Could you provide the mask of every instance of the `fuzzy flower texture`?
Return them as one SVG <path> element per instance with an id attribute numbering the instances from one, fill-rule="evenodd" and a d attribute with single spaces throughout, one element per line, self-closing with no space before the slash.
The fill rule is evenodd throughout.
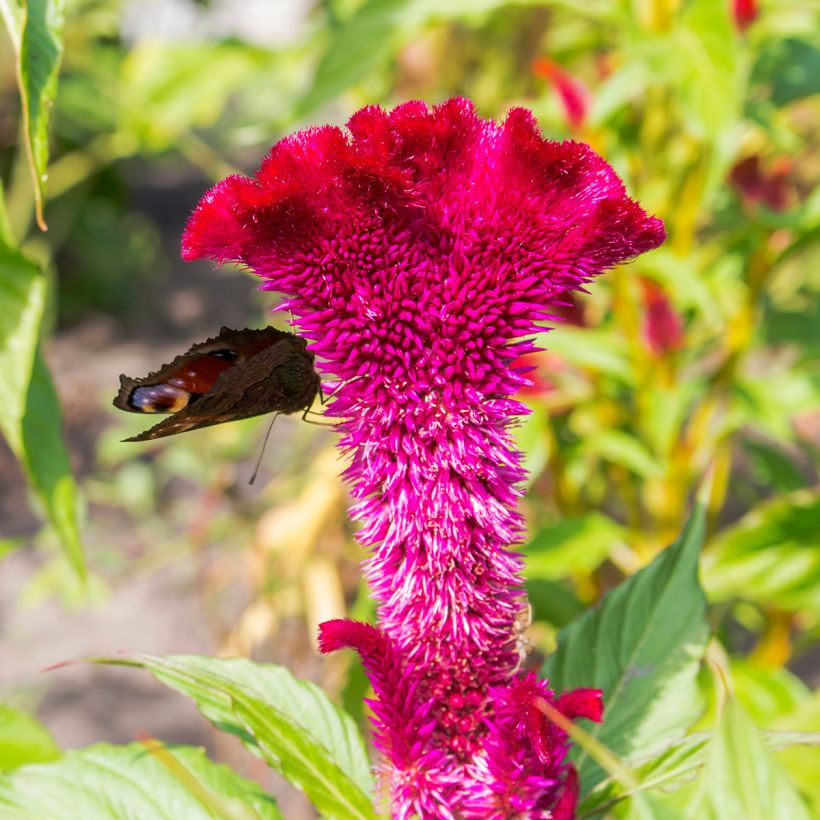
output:
<path id="1" fill-rule="evenodd" d="M 604 270 L 661 244 L 664 227 L 630 199 L 612 168 L 584 144 L 543 140 L 529 112 L 514 108 L 502 124 L 480 119 L 467 99 L 452 99 L 430 110 L 423 102 L 408 102 L 387 113 L 376 106 L 362 109 L 349 120 L 348 133 L 334 126 L 305 130 L 276 143 L 254 178 L 230 176 L 207 193 L 190 219 L 183 241 L 183 257 L 239 262 L 263 278 L 263 288 L 283 293 L 323 372 L 337 383 L 329 411 L 340 420 L 341 448 L 352 457 L 346 476 L 352 486 L 360 539 L 371 551 L 364 569 L 379 607 L 379 627 L 347 621 L 323 623 L 320 638 L 324 651 L 350 646 L 360 654 L 376 695 L 371 702 L 376 742 L 384 758 L 381 770 L 396 818 L 570 818 L 574 814 L 578 777 L 565 758 L 568 738 L 538 707 L 547 701 L 569 718 L 602 719 L 601 693 L 593 689 L 554 695 L 545 681 L 520 673 L 521 613 L 525 605 L 520 556 L 511 549 L 522 540 L 523 522 L 517 508 L 524 471 L 509 428 L 526 409 L 512 397 L 529 383 L 519 357 L 536 349 L 529 336 L 542 328 L 569 293 Z"/>

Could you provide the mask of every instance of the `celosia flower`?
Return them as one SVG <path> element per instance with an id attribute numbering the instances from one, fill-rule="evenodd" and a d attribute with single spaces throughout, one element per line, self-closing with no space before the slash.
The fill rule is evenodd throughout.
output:
<path id="1" fill-rule="evenodd" d="M 781 212 L 787 210 L 792 201 L 792 192 L 789 181 L 792 170 L 791 160 L 786 157 L 778 157 L 768 164 L 768 168 L 764 169 L 760 156 L 755 154 L 745 158 L 734 165 L 729 174 L 729 181 L 739 193 L 745 206 L 752 210 L 762 203 L 772 211 Z"/>
<path id="2" fill-rule="evenodd" d="M 453 99 L 431 110 L 417 101 L 386 112 L 370 106 L 351 117 L 348 134 L 331 127 L 306 130 L 276 144 L 254 179 L 233 176 L 213 187 L 193 213 L 183 241 L 183 256 L 241 262 L 263 278 L 263 287 L 283 293 L 322 370 L 337 382 L 330 410 L 339 420 L 357 517 L 365 523 L 358 537 L 372 551 L 364 569 L 379 607 L 380 629 L 340 621 L 323 626 L 323 647 L 353 646 L 362 656 L 376 692 L 373 714 L 396 817 L 547 817 L 552 805 L 572 812 L 572 778 L 563 762 L 566 739 L 531 714 L 532 696 L 551 697 L 543 683 L 518 678 L 517 617 L 524 599 L 520 557 L 510 549 L 521 540 L 524 525 L 517 508 L 523 471 L 508 429 L 525 409 L 510 397 L 528 380 L 512 364 L 534 346 L 527 338 L 550 318 L 552 304 L 605 269 L 661 244 L 664 227 L 628 198 L 614 171 L 585 144 L 544 141 L 528 111 L 513 109 L 502 125 L 480 119 L 467 99 Z"/>
<path id="3" fill-rule="evenodd" d="M 555 90 L 561 103 L 566 119 L 571 128 L 577 130 L 582 127 L 586 119 L 591 103 L 591 95 L 586 86 L 579 80 L 571 75 L 550 59 L 541 57 L 536 59 L 533 63 L 533 70 L 536 75 L 550 82 Z"/>
<path id="4" fill-rule="evenodd" d="M 645 312 L 643 318 L 642 334 L 650 352 L 657 358 L 682 348 L 684 340 L 684 331 L 682 319 L 675 311 L 664 290 L 659 284 L 652 280 L 643 278 L 641 282 Z"/>
<path id="5" fill-rule="evenodd" d="M 756 20 L 759 15 L 759 11 L 758 0 L 731 0 L 733 18 L 737 27 L 740 32 L 745 32 L 748 27 Z"/>

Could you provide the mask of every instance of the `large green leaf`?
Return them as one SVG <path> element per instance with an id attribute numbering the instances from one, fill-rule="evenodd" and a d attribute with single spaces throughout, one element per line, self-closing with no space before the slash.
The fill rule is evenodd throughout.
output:
<path id="1" fill-rule="evenodd" d="M 60 539 L 64 553 L 78 574 L 84 577 L 85 569 L 78 531 L 76 489 L 61 432 L 61 415 L 58 400 L 46 365 L 38 348 L 38 341 L 46 294 L 46 279 L 35 265 L 10 246 L 0 243 L 0 399 L 4 410 L 0 417 L 0 429 L 25 471 Z"/>
<path id="2" fill-rule="evenodd" d="M 593 687 L 603 689 L 605 710 L 603 723 L 590 728 L 590 732 L 629 763 L 681 736 L 703 708 L 695 677 L 710 633 L 705 619 L 705 598 L 697 578 L 697 565 L 704 532 L 704 511 L 698 505 L 679 540 L 659 555 L 653 562 L 605 596 L 599 608 L 587 612 L 559 633 L 557 651 L 543 667 L 543 674 L 557 691 L 581 687 Z M 590 790 L 605 774 L 583 751 L 577 754 L 583 792 Z"/>
<path id="3" fill-rule="evenodd" d="M 225 766 L 212 763 L 201 748 L 175 747 L 153 753 L 141 743 L 122 746 L 100 744 L 69 753 L 59 761 L 22 767 L 0 779 L 0 816 L 9 820 L 117 820 L 125 818 L 161 820 L 279 820 L 281 815 L 273 799 L 259 785 L 244 779 Z"/>
<path id="4" fill-rule="evenodd" d="M 64 13 L 64 0 L 27 0 L 23 5 L 22 28 L 19 40 L 17 73 L 23 114 L 23 130 L 34 186 L 35 204 L 38 224 L 44 230 L 43 208 L 49 151 L 48 140 L 49 126 L 57 89 L 58 74 L 63 51 L 62 32 Z"/>
<path id="5" fill-rule="evenodd" d="M 373 788 L 370 766 L 362 737 L 353 720 L 312 683 L 298 680 L 286 668 L 270 664 L 258 664 L 246 659 L 219 659 L 196 656 L 175 656 L 163 657 L 138 655 L 126 659 L 116 658 L 100 659 L 100 662 L 138 666 L 147 670 L 163 683 L 192 698 L 200 710 L 217 728 L 239 736 L 251 750 L 262 756 L 271 766 L 304 791 L 323 815 L 332 818 L 369 818 L 375 815 L 369 794 Z"/>
<path id="6" fill-rule="evenodd" d="M 816 616 L 820 614 L 820 492 L 812 488 L 781 496 L 766 503 L 749 513 L 735 525 L 719 534 L 710 544 L 704 556 L 703 571 L 704 585 L 711 599 L 723 600 L 737 597 L 765 604 L 774 604 L 789 610 L 807 610 Z"/>
<path id="7" fill-rule="evenodd" d="M 727 818 L 743 818 L 747 820 L 808 820 L 810 814 L 802 799 L 765 746 L 762 736 L 734 702 L 728 701 L 723 710 L 720 723 L 706 753 L 706 763 L 694 803 L 687 815 L 695 820 L 723 820 Z"/>
<path id="8" fill-rule="evenodd" d="M 61 753 L 51 734 L 33 716 L 0 703 L 0 771 L 7 771 L 27 764 L 55 760 L 59 758 Z"/>

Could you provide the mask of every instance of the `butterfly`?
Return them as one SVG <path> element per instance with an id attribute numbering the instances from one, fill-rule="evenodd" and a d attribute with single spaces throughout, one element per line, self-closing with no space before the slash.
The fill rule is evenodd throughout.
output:
<path id="1" fill-rule="evenodd" d="M 121 374 L 119 392 L 113 402 L 118 409 L 141 413 L 171 413 L 170 417 L 126 441 L 144 441 L 177 434 L 191 430 L 274 412 L 288 414 L 303 410 L 305 417 L 321 388 L 320 379 L 314 368 L 314 353 L 307 350 L 306 340 L 294 334 L 273 328 L 233 330 L 224 326 L 216 337 L 193 345 L 188 351 L 144 378 L 134 379 Z"/>

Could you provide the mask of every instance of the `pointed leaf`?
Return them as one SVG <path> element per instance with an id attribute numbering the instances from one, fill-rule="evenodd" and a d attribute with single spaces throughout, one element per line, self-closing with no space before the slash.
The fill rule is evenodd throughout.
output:
<path id="1" fill-rule="evenodd" d="M 725 705 L 720 724 L 707 751 L 706 764 L 695 801 L 687 815 L 695 820 L 719 820 L 738 817 L 747 820 L 808 820 L 810 815 L 807 807 L 783 771 L 766 748 L 762 736 L 734 701 L 728 701 Z"/>
<path id="2" fill-rule="evenodd" d="M 39 269 L 14 248 L 0 242 L 0 346 L 0 403 L 4 409 L 0 416 L 0 429 L 25 471 L 59 537 L 65 555 L 77 573 L 84 578 L 85 569 L 78 529 L 76 489 L 62 436 L 59 402 L 46 365 L 38 348 L 39 334 L 46 296 L 46 281 Z"/>
<path id="3" fill-rule="evenodd" d="M 710 634 L 705 618 L 705 599 L 697 579 L 697 564 L 704 531 L 704 511 L 697 507 L 679 540 L 643 569 L 605 596 L 599 608 L 589 611 L 558 634 L 558 651 L 545 663 L 543 674 L 557 691 L 585 686 L 604 690 L 604 722 L 587 730 L 629 763 L 681 736 L 701 711 L 701 699 L 695 678 Z M 603 778 L 603 771 L 582 752 L 577 755 L 584 794 Z"/>
<path id="4" fill-rule="evenodd" d="M 35 203 L 38 224 L 44 231 L 46 227 L 43 217 L 43 209 L 49 152 L 48 137 L 52 111 L 56 95 L 59 70 L 63 52 L 62 33 L 64 14 L 64 0 L 28 0 L 23 5 L 24 10 L 18 57 L 18 82 L 22 105 L 24 138 L 34 185 Z"/>
<path id="5" fill-rule="evenodd" d="M 164 657 L 137 655 L 126 659 L 116 658 L 98 659 L 98 662 L 132 665 L 146 669 L 160 681 L 193 699 L 200 710 L 217 728 L 239 736 L 248 747 L 305 792 L 324 816 L 343 818 L 369 818 L 375 816 L 370 796 L 373 783 L 363 739 L 353 720 L 312 683 L 296 679 L 286 668 L 270 664 L 258 664 L 246 659 L 219 659 L 196 656 L 172 656 Z"/>
<path id="6" fill-rule="evenodd" d="M 55 741 L 46 728 L 30 715 L 0 703 L 0 771 L 8 771 L 30 763 L 36 763 L 58 759 L 61 753 Z"/>
<path id="7" fill-rule="evenodd" d="M 672 792 L 692 782 L 705 764 L 713 732 L 700 732 L 678 739 L 659 755 L 633 769 L 640 780 L 640 791 Z M 579 807 L 579 816 L 596 815 L 604 809 L 629 796 L 611 777 L 599 783 L 587 796 Z M 772 751 L 811 749 L 815 756 L 820 745 L 820 733 L 794 732 L 765 732 L 760 735 L 766 748 Z"/>
<path id="8" fill-rule="evenodd" d="M 0 778 L 0 816 L 9 820 L 121 820 L 125 818 L 150 818 L 154 820 L 211 820 L 215 817 L 226 820 L 279 820 L 281 816 L 272 797 L 258 785 L 239 776 L 227 767 L 211 762 L 200 748 L 176 747 L 163 750 L 163 756 L 173 761 L 173 768 L 141 744 L 122 746 L 100 744 L 68 753 L 60 761 L 26 766 Z"/>
<path id="9" fill-rule="evenodd" d="M 704 584 L 712 600 L 724 600 L 736 597 L 765 604 L 775 604 L 789 610 L 805 609 L 816 615 L 820 613 L 820 493 L 813 488 L 788 494 L 764 503 L 712 540 L 704 556 L 703 568 Z"/>

